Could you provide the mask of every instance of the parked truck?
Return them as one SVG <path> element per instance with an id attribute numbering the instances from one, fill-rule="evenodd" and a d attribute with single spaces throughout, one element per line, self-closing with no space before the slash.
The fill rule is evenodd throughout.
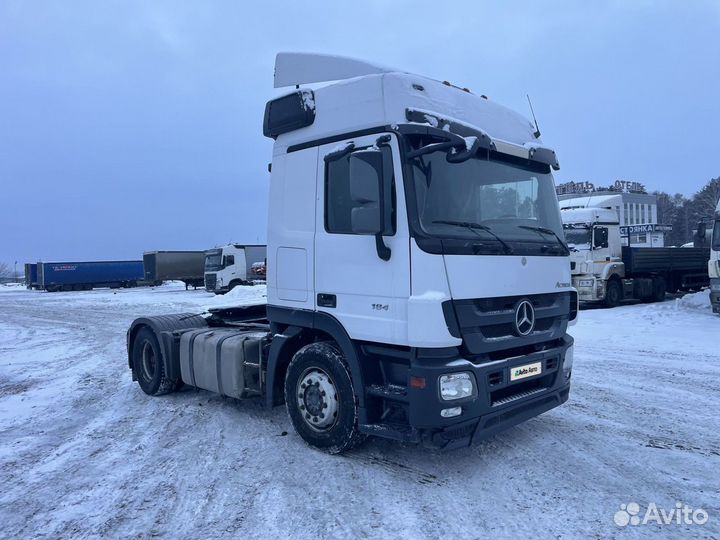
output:
<path id="1" fill-rule="evenodd" d="M 250 284 L 257 280 L 265 281 L 265 275 L 258 270 L 264 267 L 267 255 L 266 245 L 252 245 L 230 244 L 225 246 L 211 249 L 206 251 L 204 280 L 206 290 L 218 294 L 224 294 L 236 286 Z"/>
<path id="2" fill-rule="evenodd" d="M 263 133 L 274 140 L 269 196 L 267 304 L 215 310 L 203 315 L 188 313 L 136 319 L 127 332 L 128 365 L 142 390 L 151 396 L 169 393 L 183 383 L 236 398 L 260 397 L 269 408 L 284 403 L 295 430 L 308 444 L 335 453 L 349 449 L 370 435 L 446 448 L 465 446 L 558 406 L 569 398 L 574 342 L 566 330 L 578 314 L 552 174 L 559 167 L 555 152 L 540 142 L 536 127 L 523 117 L 463 88 L 359 61 L 326 56 L 284 53 L 276 56 L 275 87 L 295 86 L 294 90 L 266 103 Z M 341 80 L 312 90 L 298 85 Z"/>
<path id="3" fill-rule="evenodd" d="M 616 307 L 623 299 L 637 299 L 648 302 L 664 301 L 667 292 L 702 288 L 708 284 L 707 262 L 709 255 L 708 247 L 635 247 L 622 245 L 618 215 L 614 209 L 588 207 L 564 209 L 561 212 L 566 240 L 571 248 L 570 260 L 573 286 L 577 289 L 580 302 L 601 303 L 608 307 Z"/>
<path id="4" fill-rule="evenodd" d="M 143 254 L 144 277 L 147 282 L 160 285 L 163 281 L 177 280 L 185 283 L 186 289 L 190 286 L 195 287 L 202 286 L 204 282 L 205 251 L 150 251 Z"/>
<path id="5" fill-rule="evenodd" d="M 104 287 L 116 288 L 135 287 L 143 281 L 143 261 L 83 261 L 81 262 L 37 262 L 37 288 L 50 292 L 87 290 Z"/>
<path id="6" fill-rule="evenodd" d="M 708 262 L 708 269 L 711 286 L 711 301 L 713 312 L 720 314 L 720 201 L 719 199 L 715 212 L 712 234 L 710 258 Z"/>
<path id="7" fill-rule="evenodd" d="M 24 276 L 25 274 L 24 282 L 27 289 L 38 289 L 38 278 L 37 269 L 38 265 L 35 263 L 24 263 Z"/>

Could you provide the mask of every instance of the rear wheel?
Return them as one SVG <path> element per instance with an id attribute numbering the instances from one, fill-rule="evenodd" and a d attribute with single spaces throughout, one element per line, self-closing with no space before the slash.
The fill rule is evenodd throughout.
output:
<path id="1" fill-rule="evenodd" d="M 132 353 L 133 369 L 141 388 L 146 394 L 154 396 L 165 394 L 176 389 L 178 381 L 169 379 L 166 375 L 163 359 L 159 344 L 153 331 L 147 327 L 143 327 L 138 332 L 133 343 Z"/>
<path id="2" fill-rule="evenodd" d="M 661 302 L 665 300 L 667 287 L 666 284 L 666 280 L 661 277 L 653 280 L 653 302 Z"/>
<path id="3" fill-rule="evenodd" d="M 362 442 L 366 437 L 358 430 L 358 409 L 353 389 L 351 376 L 344 356 L 336 344 L 329 342 L 321 342 L 308 345 L 300 349 L 293 357 L 288 368 L 285 381 L 285 399 L 288 413 L 296 431 L 308 444 L 333 454 L 344 452 Z"/>
<path id="4" fill-rule="evenodd" d="M 622 299 L 622 292 L 619 281 L 617 279 L 613 279 L 608 282 L 604 303 L 604 307 L 611 308 L 618 306 Z"/>

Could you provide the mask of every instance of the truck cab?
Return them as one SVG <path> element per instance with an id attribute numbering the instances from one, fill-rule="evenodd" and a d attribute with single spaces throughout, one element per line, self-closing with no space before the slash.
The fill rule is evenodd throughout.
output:
<path id="1" fill-rule="evenodd" d="M 205 269 L 204 278 L 206 290 L 220 294 L 224 294 L 236 286 L 250 284 L 256 280 L 261 280 L 265 277 L 257 273 L 257 266 L 252 267 L 258 263 L 264 263 L 267 256 L 266 246 L 260 245 L 229 244 L 224 246 L 207 250 L 205 257 Z"/>
<path id="2" fill-rule="evenodd" d="M 274 140 L 269 195 L 267 289 L 267 306 L 217 311 L 204 315 L 137 319 L 128 332 L 129 366 L 146 394 L 169 392 L 178 381 L 237 397 L 260 396 L 269 407 L 285 403 L 296 432 L 310 444 L 334 453 L 349 449 L 369 434 L 446 449 L 470 444 L 562 404 L 569 398 L 574 342 L 567 329 L 577 317 L 577 295 L 571 284 L 569 254 L 564 239 L 552 173 L 559 166 L 555 152 L 540 141 L 537 128 L 524 117 L 467 90 L 431 79 L 354 60 L 326 56 L 281 53 L 276 60 L 275 85 L 296 87 L 267 102 L 263 133 Z M 149 358 L 161 358 L 162 373 L 145 370 Z M 318 88 L 304 88 L 299 85 L 340 80 Z"/>
<path id="3" fill-rule="evenodd" d="M 718 202 L 715 213 L 712 232 L 710 259 L 708 263 L 708 271 L 710 279 L 711 289 L 711 301 L 713 312 L 720 314 L 720 200 Z"/>

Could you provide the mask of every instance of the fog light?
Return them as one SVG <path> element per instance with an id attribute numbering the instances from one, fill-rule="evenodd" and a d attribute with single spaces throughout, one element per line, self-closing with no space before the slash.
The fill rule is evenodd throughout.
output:
<path id="1" fill-rule="evenodd" d="M 449 374 L 441 376 L 439 380 L 440 388 L 440 393 L 443 400 L 454 400 L 468 397 L 473 395 L 473 386 L 472 375 L 466 371 L 459 373 Z"/>
<path id="2" fill-rule="evenodd" d="M 454 408 L 450 408 L 442 409 L 440 413 L 442 417 L 447 418 L 458 416 L 462 413 L 462 407 L 452 407 Z"/>
<path id="3" fill-rule="evenodd" d="M 594 280 L 579 280 L 578 285 L 579 283 L 579 287 L 583 287 L 592 288 L 593 284 L 594 284 Z"/>

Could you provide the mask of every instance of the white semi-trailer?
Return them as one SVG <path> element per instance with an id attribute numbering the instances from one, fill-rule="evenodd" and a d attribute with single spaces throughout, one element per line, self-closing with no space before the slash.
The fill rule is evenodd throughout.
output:
<path id="1" fill-rule="evenodd" d="M 296 86 L 291 92 L 270 101 L 265 109 L 264 134 L 274 139 L 269 198 L 267 304 L 212 311 L 204 316 L 188 314 L 138 318 L 127 332 L 129 367 L 145 394 L 166 394 L 183 383 L 236 398 L 259 396 L 269 407 L 285 403 L 295 430 L 307 443 L 330 452 L 343 452 L 370 435 L 449 448 L 467 445 L 558 406 L 569 398 L 574 339 L 566 332 L 578 313 L 551 170 L 559 166 L 554 152 L 539 141 L 535 126 L 522 116 L 453 85 L 348 59 L 304 54 L 278 54 L 275 69 L 275 87 Z M 300 88 L 301 84 L 341 80 L 318 89 Z"/>
<path id="2" fill-rule="evenodd" d="M 708 269 L 711 286 L 711 301 L 713 312 L 720 314 L 720 201 L 719 199 L 715 212 L 713 229 L 712 234 L 710 258 L 708 265 Z"/>
<path id="3" fill-rule="evenodd" d="M 204 280 L 206 290 L 218 294 L 224 294 L 236 286 L 251 284 L 256 280 L 264 280 L 266 275 L 258 273 L 256 265 L 260 264 L 263 269 L 267 258 L 267 250 L 265 245 L 251 245 L 229 244 L 224 246 L 207 250 L 205 254 L 205 269 Z"/>

